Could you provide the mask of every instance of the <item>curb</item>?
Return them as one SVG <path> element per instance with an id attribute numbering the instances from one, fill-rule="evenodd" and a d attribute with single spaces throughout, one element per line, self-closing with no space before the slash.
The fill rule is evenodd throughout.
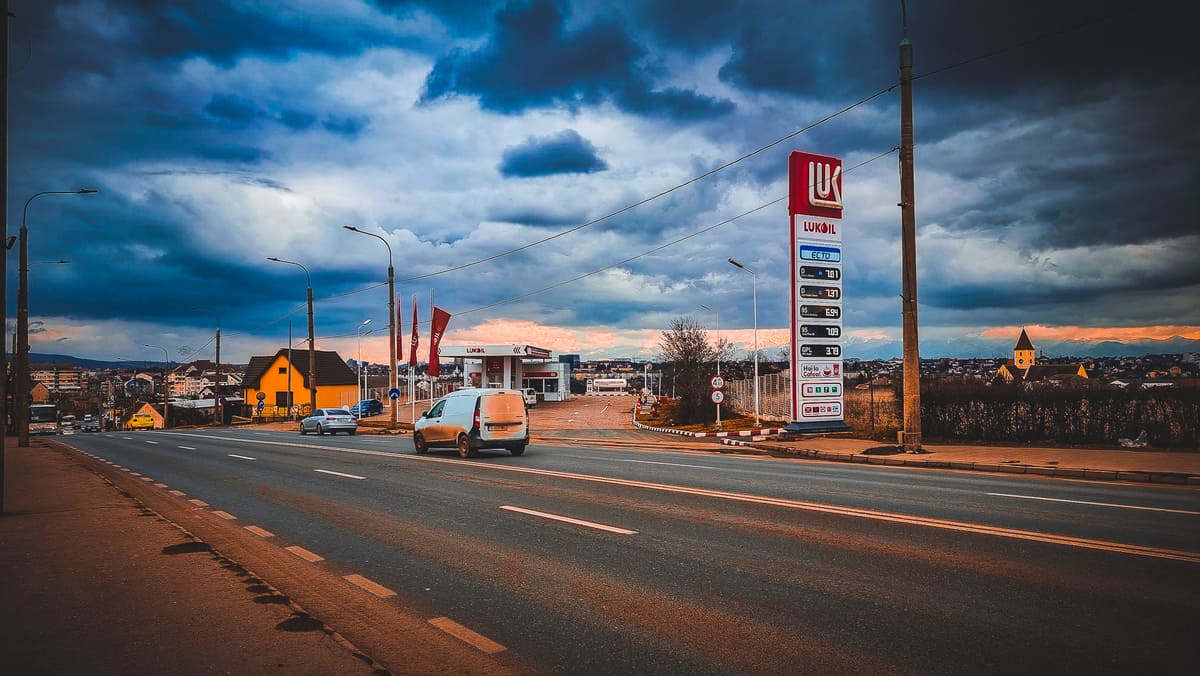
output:
<path id="1" fill-rule="evenodd" d="M 776 434 L 783 433 L 784 428 L 767 428 L 728 432 L 694 432 L 669 428 L 652 427 L 636 421 L 636 413 L 633 422 L 634 426 L 643 430 L 687 436 L 697 438 L 711 438 L 742 437 Z"/>
<path id="2" fill-rule="evenodd" d="M 989 463 L 965 461 L 928 460 L 913 458 L 889 456 L 872 456 L 803 449 L 727 439 L 723 439 L 721 443 L 725 445 L 751 447 L 776 455 L 788 457 L 804 457 L 830 461 L 871 464 L 876 465 L 1025 474 L 1102 481 L 1131 481 L 1179 485 L 1200 485 L 1200 476 L 1169 472 L 1154 472 L 1103 470 L 1087 468 L 1052 467 L 1011 463 Z"/>

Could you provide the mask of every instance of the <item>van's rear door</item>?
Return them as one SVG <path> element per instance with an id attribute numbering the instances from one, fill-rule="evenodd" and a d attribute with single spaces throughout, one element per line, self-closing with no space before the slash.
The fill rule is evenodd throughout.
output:
<path id="1" fill-rule="evenodd" d="M 481 434 L 488 439 L 510 439 L 523 438 L 526 432 L 527 416 L 523 395 L 515 390 L 485 394 L 480 400 Z"/>

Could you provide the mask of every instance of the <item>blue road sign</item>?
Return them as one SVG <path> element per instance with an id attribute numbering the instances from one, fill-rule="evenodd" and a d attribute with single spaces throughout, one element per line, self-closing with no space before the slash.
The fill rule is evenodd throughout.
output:
<path id="1" fill-rule="evenodd" d="M 388 393 L 389 399 L 395 400 L 399 398 L 400 394 L 400 390 L 397 388 L 391 388 Z"/>

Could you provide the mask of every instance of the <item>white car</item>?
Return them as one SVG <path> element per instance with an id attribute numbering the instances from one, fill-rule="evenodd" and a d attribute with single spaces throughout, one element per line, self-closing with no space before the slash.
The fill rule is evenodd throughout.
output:
<path id="1" fill-rule="evenodd" d="M 349 410 L 343 409 L 326 408 L 314 410 L 312 414 L 300 421 L 300 433 L 303 435 L 313 431 L 320 435 L 327 433 L 334 434 L 342 430 L 350 435 L 355 435 L 357 428 L 357 421 Z"/>
<path id="2" fill-rule="evenodd" d="M 526 405 L 530 407 L 536 406 L 537 402 L 537 392 L 532 388 L 524 388 L 519 390 L 522 394 Z"/>
<path id="3" fill-rule="evenodd" d="M 452 392 L 439 400 L 417 420 L 414 427 L 413 442 L 417 453 L 426 453 L 430 447 L 456 448 L 462 458 L 475 457 L 479 448 L 504 448 L 516 456 L 522 455 L 529 442 L 528 414 L 523 393 L 517 390 L 472 388 Z"/>

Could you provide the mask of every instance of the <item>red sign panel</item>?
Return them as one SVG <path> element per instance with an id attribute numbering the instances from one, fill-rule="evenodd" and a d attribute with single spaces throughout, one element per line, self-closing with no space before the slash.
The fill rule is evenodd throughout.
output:
<path id="1" fill-rule="evenodd" d="M 792 216 L 798 214 L 829 218 L 842 218 L 842 162 L 840 158 L 796 151 L 789 155 L 789 211 Z"/>

